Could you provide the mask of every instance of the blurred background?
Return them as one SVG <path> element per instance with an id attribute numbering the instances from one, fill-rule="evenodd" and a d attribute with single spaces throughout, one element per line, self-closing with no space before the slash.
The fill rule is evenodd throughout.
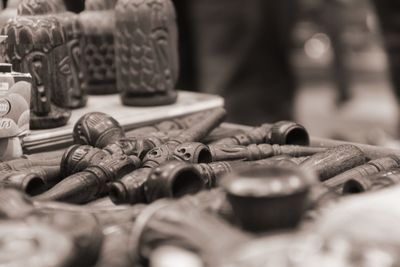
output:
<path id="1" fill-rule="evenodd" d="M 396 35 L 396 30 L 400 31 L 400 20 L 396 23 L 396 11 L 400 9 L 398 1 L 380 0 L 284 0 L 276 1 L 254 0 L 245 1 L 235 0 L 175 0 L 180 30 L 181 70 L 179 88 L 190 89 L 218 94 L 225 97 L 230 121 L 254 125 L 284 119 L 294 119 L 305 125 L 313 135 L 386 146 L 398 146 L 394 139 L 399 136 L 398 95 L 396 91 L 396 38 L 400 40 Z M 390 73 L 393 69 L 393 80 Z"/>

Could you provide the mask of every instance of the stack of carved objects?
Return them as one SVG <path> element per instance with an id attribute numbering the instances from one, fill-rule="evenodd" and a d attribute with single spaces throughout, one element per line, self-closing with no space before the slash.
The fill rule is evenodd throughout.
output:
<path id="1" fill-rule="evenodd" d="M 178 99 L 175 87 L 178 77 L 177 30 L 174 6 L 170 0 L 86 0 L 86 10 L 78 14 L 66 10 L 70 0 L 10 0 L 7 7 L 0 14 L 0 34 L 8 36 L 7 43 L 0 45 L 0 59 L 12 64 L 15 71 L 32 75 L 32 89 L 30 124 L 30 129 L 47 129 L 66 125 L 71 116 L 71 109 L 83 108 L 87 103 L 87 94 L 111 94 L 120 93 L 122 105 L 131 106 L 152 106 L 172 104 Z"/>
<path id="2" fill-rule="evenodd" d="M 297 123 L 285 121 L 248 128 L 220 126 L 226 113 L 221 108 L 125 132 L 115 119 L 103 113 L 88 113 L 77 122 L 74 129 L 75 144 L 65 150 L 25 156 L 19 159 L 0 163 L 0 264 L 7 266 L 117 266 L 257 266 L 399 266 L 400 236 L 393 220 L 400 216 L 400 210 L 386 203 L 398 201 L 400 188 L 395 187 L 377 192 L 348 197 L 350 193 L 373 191 L 394 185 L 400 180 L 397 175 L 400 162 L 398 155 L 390 154 L 382 158 L 371 158 L 372 154 L 361 146 L 346 144 L 330 148 L 310 146 L 310 138 L 305 128 Z M 386 193 L 391 196 L 389 201 L 384 197 Z"/>

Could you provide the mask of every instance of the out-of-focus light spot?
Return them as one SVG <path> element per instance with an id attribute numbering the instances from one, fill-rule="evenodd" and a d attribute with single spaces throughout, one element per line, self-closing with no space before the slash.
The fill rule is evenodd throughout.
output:
<path id="1" fill-rule="evenodd" d="M 315 34 L 305 43 L 304 48 L 306 55 L 311 58 L 315 59 L 319 59 L 325 55 L 330 48 L 330 40 L 328 36 L 326 34 L 322 33 L 319 33 Z"/>

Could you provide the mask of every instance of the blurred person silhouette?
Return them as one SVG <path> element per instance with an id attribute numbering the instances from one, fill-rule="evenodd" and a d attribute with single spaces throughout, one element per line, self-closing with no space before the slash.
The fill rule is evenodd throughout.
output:
<path id="1" fill-rule="evenodd" d="M 345 9 L 348 1 L 344 0 L 318 0 L 319 4 L 317 19 L 325 32 L 329 36 L 333 56 L 332 59 L 331 71 L 332 75 L 332 80 L 338 92 L 337 103 L 341 104 L 347 101 L 351 98 L 350 86 L 350 71 L 347 65 L 347 58 L 349 53 L 348 48 L 343 36 L 346 26 L 346 18 Z"/>
<path id="2" fill-rule="evenodd" d="M 185 51 L 192 50 L 192 59 L 188 61 L 190 53 L 181 58 L 182 69 L 188 71 L 185 67 L 185 63 L 191 63 L 190 69 L 193 79 L 188 80 L 188 76 L 182 75 L 186 80 L 180 84 L 190 85 L 194 88 L 203 92 L 222 95 L 225 99 L 228 116 L 228 120 L 236 123 L 257 124 L 292 118 L 292 114 L 296 83 L 293 71 L 289 61 L 291 44 L 291 35 L 297 13 L 297 0 L 282 0 L 276 1 L 254 0 L 175 0 L 180 30 L 181 45 L 186 46 L 185 38 L 189 38 L 191 47 Z M 186 32 L 182 32 L 182 21 L 185 21 Z"/>
<path id="3" fill-rule="evenodd" d="M 346 0 L 282 0 L 276 1 L 254 0 L 174 0 L 177 10 L 180 35 L 182 72 L 179 88 L 193 88 L 199 91 L 223 96 L 228 113 L 228 121 L 255 125 L 264 122 L 270 122 L 287 119 L 293 119 L 294 102 L 297 83 L 295 77 L 293 68 L 290 63 L 291 41 L 292 33 L 300 11 L 299 6 L 312 3 L 317 6 L 317 23 L 321 24 L 330 39 L 333 53 L 332 72 L 332 78 L 338 89 L 338 102 L 344 102 L 350 98 L 349 81 L 349 74 L 346 64 L 347 48 L 342 35 L 345 25 L 344 12 Z"/>

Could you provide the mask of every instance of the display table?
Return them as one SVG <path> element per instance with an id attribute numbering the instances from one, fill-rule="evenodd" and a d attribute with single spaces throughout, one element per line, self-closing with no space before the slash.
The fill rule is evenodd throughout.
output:
<path id="1" fill-rule="evenodd" d="M 75 122 L 83 115 L 89 112 L 103 112 L 108 114 L 117 119 L 122 126 L 127 130 L 146 125 L 162 120 L 173 118 L 224 106 L 224 102 L 223 98 L 213 95 L 197 93 L 185 91 L 179 91 L 178 99 L 176 103 L 169 105 L 150 107 L 131 107 L 122 105 L 119 94 L 113 95 L 89 96 L 88 102 L 86 107 L 79 109 L 73 110 L 71 118 L 66 126 L 52 129 L 42 130 L 34 130 L 27 136 L 23 138 L 23 148 L 25 153 L 32 153 L 53 150 L 71 145 L 72 143 L 72 132 Z"/>

